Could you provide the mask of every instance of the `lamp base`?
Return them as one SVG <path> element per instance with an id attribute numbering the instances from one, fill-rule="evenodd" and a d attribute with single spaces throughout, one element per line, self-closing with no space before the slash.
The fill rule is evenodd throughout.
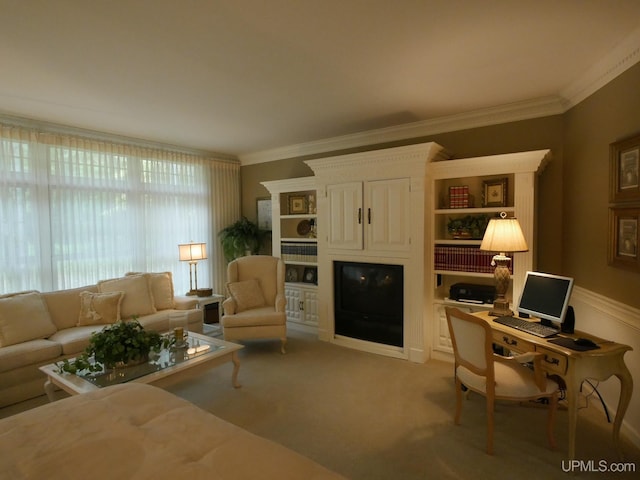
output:
<path id="1" fill-rule="evenodd" d="M 489 313 L 490 316 L 494 316 L 498 317 L 505 316 L 514 316 L 514 312 L 509 309 L 509 302 L 504 299 L 496 299 L 493 304 L 493 309 Z"/>

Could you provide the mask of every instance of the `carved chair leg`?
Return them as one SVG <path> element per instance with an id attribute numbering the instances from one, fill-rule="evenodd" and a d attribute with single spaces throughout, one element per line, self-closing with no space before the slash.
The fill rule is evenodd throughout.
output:
<path id="1" fill-rule="evenodd" d="M 281 340 L 281 352 L 282 354 L 286 354 L 285 347 L 287 340 L 287 338 L 286 337 L 282 337 Z"/>
<path id="2" fill-rule="evenodd" d="M 462 392 L 463 386 L 456 376 L 456 409 L 455 413 L 454 422 L 458 426 L 460 423 L 461 417 L 462 401 L 462 397 L 463 393 Z"/>

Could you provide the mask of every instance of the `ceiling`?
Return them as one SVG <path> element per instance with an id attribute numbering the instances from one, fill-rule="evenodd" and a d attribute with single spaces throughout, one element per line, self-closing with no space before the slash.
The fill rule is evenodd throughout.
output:
<path id="1" fill-rule="evenodd" d="M 409 136 L 467 121 L 496 121 L 509 115 L 532 116 L 559 112 L 576 103 L 640 59 L 640 0 L 267 0 L 91 0 L 0 0 L 0 112 L 4 114 L 235 156 L 247 164 L 340 144 L 365 144 L 379 138 Z"/>

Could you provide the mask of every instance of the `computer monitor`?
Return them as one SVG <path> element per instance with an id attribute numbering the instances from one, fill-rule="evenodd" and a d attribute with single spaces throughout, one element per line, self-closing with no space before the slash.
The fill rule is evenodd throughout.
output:
<path id="1" fill-rule="evenodd" d="M 524 285 L 518 308 L 518 312 L 528 314 L 537 317 L 541 319 L 541 323 L 555 327 L 560 328 L 565 318 L 573 286 L 573 278 L 538 272 L 528 271 L 526 276 Z"/>

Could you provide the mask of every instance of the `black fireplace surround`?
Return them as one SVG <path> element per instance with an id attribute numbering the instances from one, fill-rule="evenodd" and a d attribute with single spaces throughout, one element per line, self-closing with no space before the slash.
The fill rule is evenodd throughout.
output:
<path id="1" fill-rule="evenodd" d="M 377 264 L 352 262 L 334 261 L 334 292 L 335 334 L 352 338 L 388 345 L 402 347 L 403 341 L 404 274 L 402 265 Z"/>

